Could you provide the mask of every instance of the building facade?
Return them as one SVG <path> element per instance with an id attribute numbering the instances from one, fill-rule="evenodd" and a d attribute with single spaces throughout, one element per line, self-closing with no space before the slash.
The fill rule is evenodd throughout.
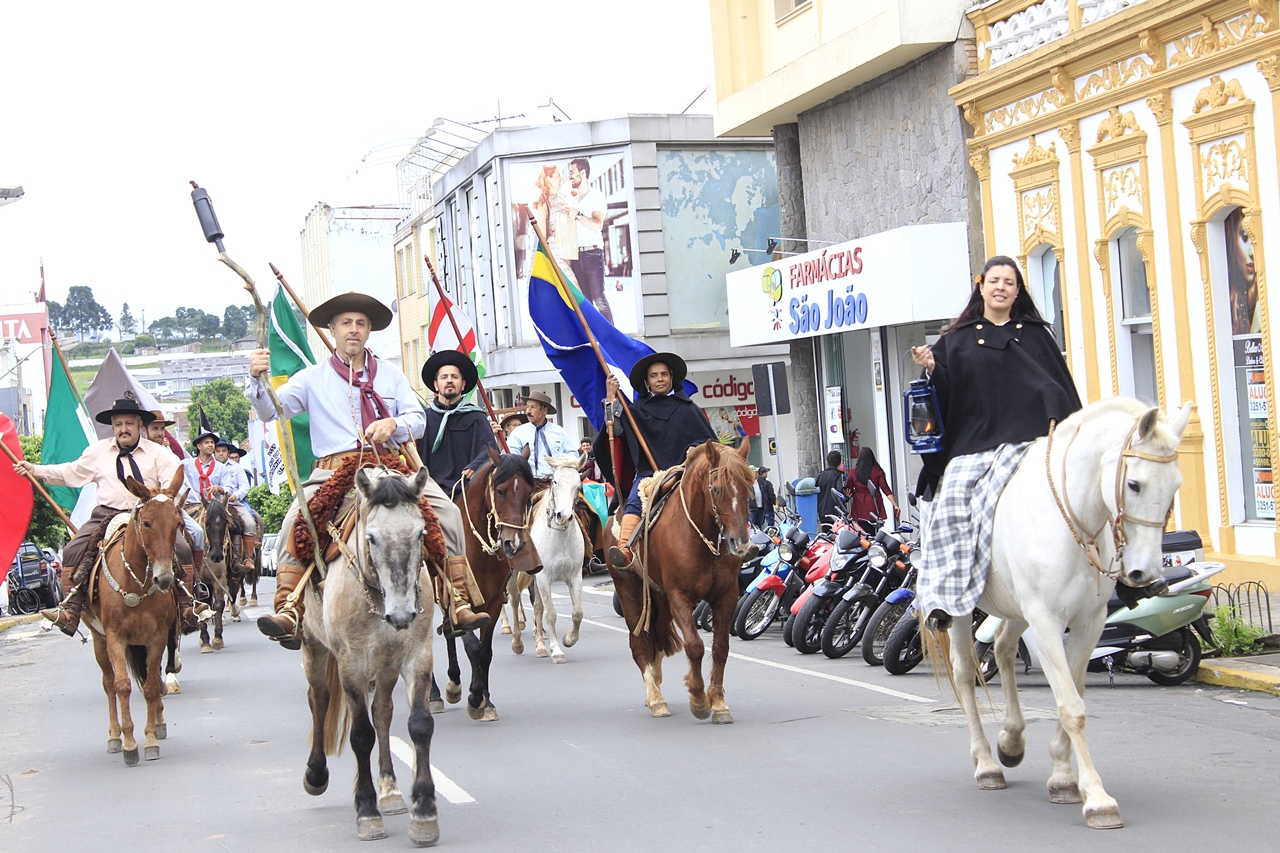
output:
<path id="1" fill-rule="evenodd" d="M 1280 183 L 1276 140 L 1280 119 L 1280 14 L 1276 0 L 1000 0 L 979 5 L 967 12 L 977 34 L 976 74 L 950 91 L 973 129 L 968 154 L 980 177 L 986 253 L 1010 254 L 1022 262 L 1033 292 L 1054 312 L 1059 335 L 1083 398 L 1128 394 L 1171 409 L 1191 401 L 1196 410 L 1178 453 L 1184 483 L 1175 506 L 1175 525 L 1196 530 L 1232 569 L 1228 581 L 1264 577 L 1280 582 L 1274 563 L 1279 547 L 1271 469 L 1278 452 L 1274 363 L 1280 315 L 1267 297 L 1265 257 L 1280 252 Z"/>

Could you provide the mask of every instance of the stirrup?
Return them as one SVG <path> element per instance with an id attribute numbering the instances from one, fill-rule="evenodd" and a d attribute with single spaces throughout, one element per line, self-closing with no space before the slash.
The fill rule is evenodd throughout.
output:
<path id="1" fill-rule="evenodd" d="M 615 545 L 610 548 L 608 556 L 610 566 L 616 570 L 620 575 L 630 575 L 634 573 L 631 567 L 634 563 L 634 556 L 628 557 L 625 551 L 619 546 Z"/>
<path id="2" fill-rule="evenodd" d="M 255 620 L 260 632 L 286 649 L 299 650 L 301 646 L 300 621 L 296 613 L 290 608 L 273 615 L 264 615 Z M 293 626 L 292 632 L 283 628 L 276 622 L 276 617 L 283 617 L 292 622 Z"/>

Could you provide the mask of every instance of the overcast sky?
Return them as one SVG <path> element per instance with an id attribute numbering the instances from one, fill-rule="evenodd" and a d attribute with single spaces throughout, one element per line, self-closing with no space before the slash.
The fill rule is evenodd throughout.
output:
<path id="1" fill-rule="evenodd" d="M 221 313 L 225 305 L 249 303 L 237 276 L 216 262 L 216 249 L 204 242 L 190 202 L 190 179 L 211 191 L 229 251 L 270 293 L 270 260 L 301 287 L 300 233 L 306 214 L 319 200 L 335 206 L 397 202 L 394 162 L 438 115 L 468 122 L 514 112 L 536 116 L 549 95 L 576 121 L 637 112 L 681 112 L 712 80 L 709 14 L 704 0 L 543 0 L 539 3 L 495 0 L 335 3 L 320 2 L 110 3 L 75 1 L 68 3 L 1 3 L 0 186 L 24 186 L 23 200 L 0 208 L 0 304 L 33 300 L 43 257 L 49 299 L 63 302 L 71 285 L 90 285 L 101 303 L 117 318 L 124 302 L 150 322 L 183 306 Z M 385 165 L 360 169 L 365 152 L 396 140 Z M 712 89 L 689 112 L 711 112 Z"/>

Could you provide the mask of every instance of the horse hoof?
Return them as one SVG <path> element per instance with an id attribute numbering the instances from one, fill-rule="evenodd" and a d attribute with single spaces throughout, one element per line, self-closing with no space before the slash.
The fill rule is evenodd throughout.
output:
<path id="1" fill-rule="evenodd" d="M 512 632 L 510 626 L 504 625 L 501 629 L 501 634 L 506 635 L 510 635 Z"/>
<path id="2" fill-rule="evenodd" d="M 562 664 L 566 663 L 566 657 L 562 654 L 560 655 L 552 655 L 552 662 L 555 664 Z"/>
<path id="3" fill-rule="evenodd" d="M 1094 829 L 1114 829 L 1123 828 L 1124 824 L 1116 806 L 1107 806 L 1090 811 L 1086 810 L 1085 814 L 1087 827 Z"/>
<path id="4" fill-rule="evenodd" d="M 525 649 L 525 645 L 521 642 L 517 642 L 513 639 L 512 645 L 512 649 L 514 654 L 518 655 L 522 655 Z"/>
<path id="5" fill-rule="evenodd" d="M 240 609 L 239 605 L 233 601 L 230 606 L 231 616 L 237 621 L 239 621 Z"/>
<path id="6" fill-rule="evenodd" d="M 451 704 L 456 704 L 460 702 L 462 696 L 461 685 L 449 681 L 446 686 L 445 695 L 446 701 Z"/>
<path id="7" fill-rule="evenodd" d="M 977 783 L 980 790 L 999 790 L 1004 789 L 1008 786 L 1002 772 L 998 770 L 992 770 L 980 774 L 976 776 Z"/>
<path id="8" fill-rule="evenodd" d="M 1015 755 L 1011 755 L 1005 752 L 1003 748 L 998 745 L 997 748 L 998 757 L 1002 765 L 1009 768 L 1017 767 L 1022 761 L 1025 754 L 1025 750 Z"/>
<path id="9" fill-rule="evenodd" d="M 160 756 L 160 751 L 159 746 L 145 746 L 143 752 L 143 758 L 148 761 L 158 760 Z"/>
<path id="10" fill-rule="evenodd" d="M 381 817 L 376 816 L 361 817 L 357 819 L 358 838 L 363 841 L 367 841 L 380 840 L 389 837 Z"/>
<path id="11" fill-rule="evenodd" d="M 469 717 L 474 720 L 480 720 L 484 719 L 485 707 L 472 707 L 469 702 L 467 705 L 467 709 Z"/>
<path id="12" fill-rule="evenodd" d="M 243 593 L 238 600 L 238 607 L 242 607 L 246 606 L 247 601 Z"/>
<path id="13" fill-rule="evenodd" d="M 499 721 L 499 716 L 496 707 L 489 703 L 485 708 L 482 716 L 480 719 L 483 721 Z"/>
<path id="14" fill-rule="evenodd" d="M 181 694 L 181 690 L 179 682 L 173 673 L 166 674 L 165 683 L 165 690 L 166 694 L 171 695 Z"/>
<path id="15" fill-rule="evenodd" d="M 213 650 L 221 650 L 224 648 L 225 644 L 221 637 L 216 637 L 211 641 L 211 646 Z"/>
<path id="16" fill-rule="evenodd" d="M 248 600 L 248 606 L 255 607 L 259 606 L 258 598 L 254 597 Z"/>
<path id="17" fill-rule="evenodd" d="M 712 718 L 712 722 L 715 724 L 732 724 L 734 721 L 728 709 L 722 709 L 713 711 Z"/>
<path id="18" fill-rule="evenodd" d="M 1070 783 L 1061 785 L 1050 785 L 1049 790 L 1051 803 L 1058 804 L 1080 804 L 1082 800 L 1077 783 Z"/>
<path id="19" fill-rule="evenodd" d="M 107 754 L 119 754 L 122 750 L 122 742 L 121 738 L 108 738 Z"/>
<path id="20" fill-rule="evenodd" d="M 536 652 L 536 656 L 540 658 L 544 658 L 548 657 L 548 651 L 544 648 L 539 648 Z"/>
<path id="21" fill-rule="evenodd" d="M 156 727 L 155 736 L 157 740 L 163 740 L 167 739 L 167 723 L 159 723 Z"/>
<path id="22" fill-rule="evenodd" d="M 652 718 L 662 718 L 671 716 L 671 712 L 667 703 L 661 702 L 650 707 Z"/>
<path id="23" fill-rule="evenodd" d="M 409 836 L 412 843 L 418 847 L 434 846 L 439 839 L 438 818 L 428 818 L 410 817 Z"/>
<path id="24" fill-rule="evenodd" d="M 443 714 L 445 711 L 445 703 L 441 700 L 431 700 L 428 704 L 429 712 L 434 715 Z"/>
<path id="25" fill-rule="evenodd" d="M 711 715 L 710 703 L 700 704 L 690 701 L 690 708 L 691 712 L 698 720 L 707 720 Z"/>
<path id="26" fill-rule="evenodd" d="M 208 654 L 213 652 L 213 648 L 209 645 L 203 643 L 200 648 L 200 654 Z"/>
<path id="27" fill-rule="evenodd" d="M 136 748 L 132 750 L 125 750 L 123 753 L 124 762 L 125 766 L 130 767 L 137 766 L 140 760 L 138 751 Z"/>
<path id="28" fill-rule="evenodd" d="M 308 777 L 307 773 L 304 773 L 303 783 L 305 792 L 312 796 L 320 796 L 327 790 L 328 780 L 328 775 L 326 770 L 323 780 L 318 784 L 312 784 Z"/>
<path id="29" fill-rule="evenodd" d="M 567 648 L 575 645 L 579 638 L 578 636 L 566 634 L 562 639 L 563 646 Z"/>
<path id="30" fill-rule="evenodd" d="M 242 622 L 241 616 L 238 613 L 232 616 L 231 622 L 238 623 Z"/>
<path id="31" fill-rule="evenodd" d="M 397 815 L 406 813 L 408 810 L 402 795 L 398 790 L 380 797 L 379 809 L 383 815 Z"/>

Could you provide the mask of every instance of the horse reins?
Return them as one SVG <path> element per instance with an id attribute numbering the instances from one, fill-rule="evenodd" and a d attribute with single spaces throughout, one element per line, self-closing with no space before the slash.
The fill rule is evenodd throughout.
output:
<path id="1" fill-rule="evenodd" d="M 494 479 L 496 469 L 491 466 L 487 475 L 486 490 L 488 509 L 484 519 L 485 527 L 483 534 L 471 520 L 466 487 L 461 488 L 464 510 L 470 530 L 487 555 L 494 556 L 502 546 L 500 535 L 502 527 L 528 532 L 532 507 L 526 507 L 523 524 L 519 525 L 503 521 L 498 515 Z"/>
<path id="2" fill-rule="evenodd" d="M 1071 508 L 1067 488 L 1067 454 L 1078 431 L 1069 438 L 1063 456 L 1062 494 L 1060 495 L 1054 481 L 1051 465 L 1051 457 L 1057 421 L 1051 421 L 1047 438 L 1046 455 L 1046 476 L 1056 504 L 1074 539 L 1100 575 L 1114 581 L 1119 580 L 1123 571 L 1124 550 L 1126 544 L 1125 523 L 1129 522 L 1151 528 L 1164 529 L 1168 519 L 1160 521 L 1139 518 L 1124 512 L 1124 485 L 1128 458 L 1137 458 L 1158 463 L 1176 462 L 1177 454 L 1157 455 L 1135 449 L 1131 446 L 1139 424 L 1137 420 L 1127 434 L 1117 461 L 1115 491 L 1116 514 L 1107 518 L 1095 533 L 1090 534 Z M 1108 525 L 1112 528 L 1114 550 L 1111 559 L 1106 565 L 1102 563 L 1097 539 Z"/>
<path id="3" fill-rule="evenodd" d="M 378 609 L 371 593 L 376 593 L 385 600 L 386 593 L 376 575 L 377 570 L 367 544 L 367 517 L 364 501 L 360 499 L 356 506 L 356 548 L 354 553 L 342 538 L 341 533 L 331 520 L 326 524 L 331 538 L 345 558 L 346 566 L 360 583 L 362 592 L 368 605 L 370 614 L 378 616 Z M 417 613 L 424 612 L 421 602 L 421 584 L 415 576 L 415 608 Z M 370 582 L 369 569 L 374 571 L 374 580 Z"/>
<path id="4" fill-rule="evenodd" d="M 722 555 L 718 547 L 724 542 L 724 528 L 716 502 L 712 483 L 721 471 L 717 459 L 717 463 L 708 474 L 706 487 L 717 529 L 717 537 L 714 544 L 704 535 L 692 518 L 685 498 L 684 487 L 685 479 L 683 476 L 677 487 L 681 503 L 686 519 L 713 556 L 718 557 Z"/>
<path id="5" fill-rule="evenodd" d="M 139 578 L 127 558 L 127 550 L 121 542 L 121 556 L 122 562 L 130 578 L 143 590 L 142 594 L 131 592 L 124 592 L 106 565 L 103 566 L 103 573 L 106 577 L 110 587 L 121 596 L 125 604 L 130 608 L 137 607 L 143 600 L 159 591 L 153 574 L 151 557 L 146 549 L 145 541 L 142 541 L 143 552 L 148 557 L 143 577 Z M 139 511 L 146 502 L 138 502 L 130 512 L 129 525 L 137 528 L 137 534 L 141 540 L 142 535 Z M 167 501 L 169 495 L 161 494 L 148 500 Z"/>

